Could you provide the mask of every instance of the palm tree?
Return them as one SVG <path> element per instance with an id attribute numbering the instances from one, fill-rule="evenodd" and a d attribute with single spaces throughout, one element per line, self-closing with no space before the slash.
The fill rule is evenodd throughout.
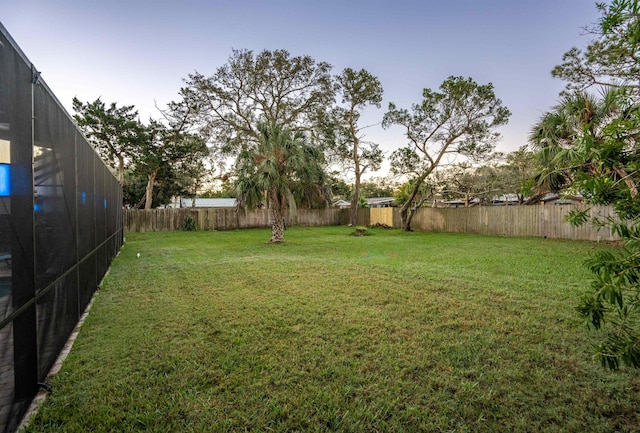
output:
<path id="1" fill-rule="evenodd" d="M 290 129 L 258 123 L 259 140 L 255 146 L 244 151 L 239 156 L 236 163 L 238 178 L 236 185 L 237 199 L 237 207 L 242 210 L 259 208 L 266 202 L 270 211 L 272 226 L 272 235 L 270 243 L 283 242 L 285 225 L 284 212 L 288 207 L 290 214 L 295 214 L 297 207 L 294 191 L 298 192 L 307 200 L 316 197 L 325 198 L 324 184 L 325 176 L 321 164 L 322 154 L 314 147 L 307 144 L 302 133 L 292 133 Z"/>
<path id="2" fill-rule="evenodd" d="M 585 173 L 595 174 L 594 171 L 603 170 L 603 159 L 609 159 L 611 150 L 607 145 L 607 132 L 613 121 L 625 117 L 623 89 L 608 89 L 599 97 L 582 92 L 564 96 L 558 105 L 550 112 L 545 114 L 531 130 L 529 141 L 539 152 L 539 161 L 543 169 L 535 178 L 538 190 L 542 193 L 550 191 L 556 192 L 569 187 L 574 183 L 576 176 Z"/>

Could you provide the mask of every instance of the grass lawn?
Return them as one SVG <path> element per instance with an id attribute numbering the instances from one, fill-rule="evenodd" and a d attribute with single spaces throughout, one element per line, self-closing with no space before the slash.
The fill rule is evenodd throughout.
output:
<path id="1" fill-rule="evenodd" d="M 313 228 L 292 227 L 287 230 L 284 245 L 266 245 L 270 230 L 126 234 L 127 241 L 97 297 L 72 351 L 54 381 L 52 392 L 27 432 L 182 432 L 257 431 L 530 432 L 628 432 L 640 430 L 640 373 L 635 371 L 605 372 L 591 357 L 591 342 L 596 335 L 586 329 L 574 309 L 589 284 L 589 275 L 581 264 L 590 251 L 607 246 L 584 242 L 442 234 L 403 233 L 397 230 L 370 229 L 372 236 L 353 237 L 347 227 Z"/>

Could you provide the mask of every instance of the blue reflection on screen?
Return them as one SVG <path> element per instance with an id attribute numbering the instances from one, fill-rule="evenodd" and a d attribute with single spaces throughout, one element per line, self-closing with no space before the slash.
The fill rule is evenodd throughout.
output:
<path id="1" fill-rule="evenodd" d="M 10 184 L 10 164 L 0 164 L 0 197 L 5 197 L 10 196 L 11 191 Z"/>
<path id="2" fill-rule="evenodd" d="M 86 203 L 86 192 L 82 192 L 81 195 L 81 201 L 84 206 Z"/>

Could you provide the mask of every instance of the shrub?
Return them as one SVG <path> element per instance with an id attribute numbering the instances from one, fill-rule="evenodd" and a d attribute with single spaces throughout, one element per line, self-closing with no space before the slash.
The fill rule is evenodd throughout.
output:
<path id="1" fill-rule="evenodd" d="M 187 215 L 184 220 L 182 226 L 182 230 L 185 231 L 196 231 L 197 229 L 197 224 L 195 218 L 191 215 Z"/>

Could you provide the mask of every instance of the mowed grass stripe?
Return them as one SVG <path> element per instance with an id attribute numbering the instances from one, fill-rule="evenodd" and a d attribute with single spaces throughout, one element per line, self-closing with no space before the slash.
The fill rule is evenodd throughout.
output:
<path id="1" fill-rule="evenodd" d="M 589 288 L 589 275 L 581 264 L 590 251 L 608 246 L 582 242 L 440 234 L 403 233 L 395 230 L 374 229 L 371 236 L 353 237 L 347 227 L 311 228 L 289 227 L 284 245 L 266 245 L 270 231 L 260 229 L 229 232 L 182 232 L 130 234 L 102 289 L 67 361 L 54 381 L 54 391 L 28 430 L 34 432 L 57 431 L 389 431 L 522 432 L 531 431 L 584 432 L 636 431 L 640 422 L 637 403 L 640 393 L 640 378 L 636 372 L 605 373 L 591 358 L 592 335 L 574 312 L 580 295 Z"/>

